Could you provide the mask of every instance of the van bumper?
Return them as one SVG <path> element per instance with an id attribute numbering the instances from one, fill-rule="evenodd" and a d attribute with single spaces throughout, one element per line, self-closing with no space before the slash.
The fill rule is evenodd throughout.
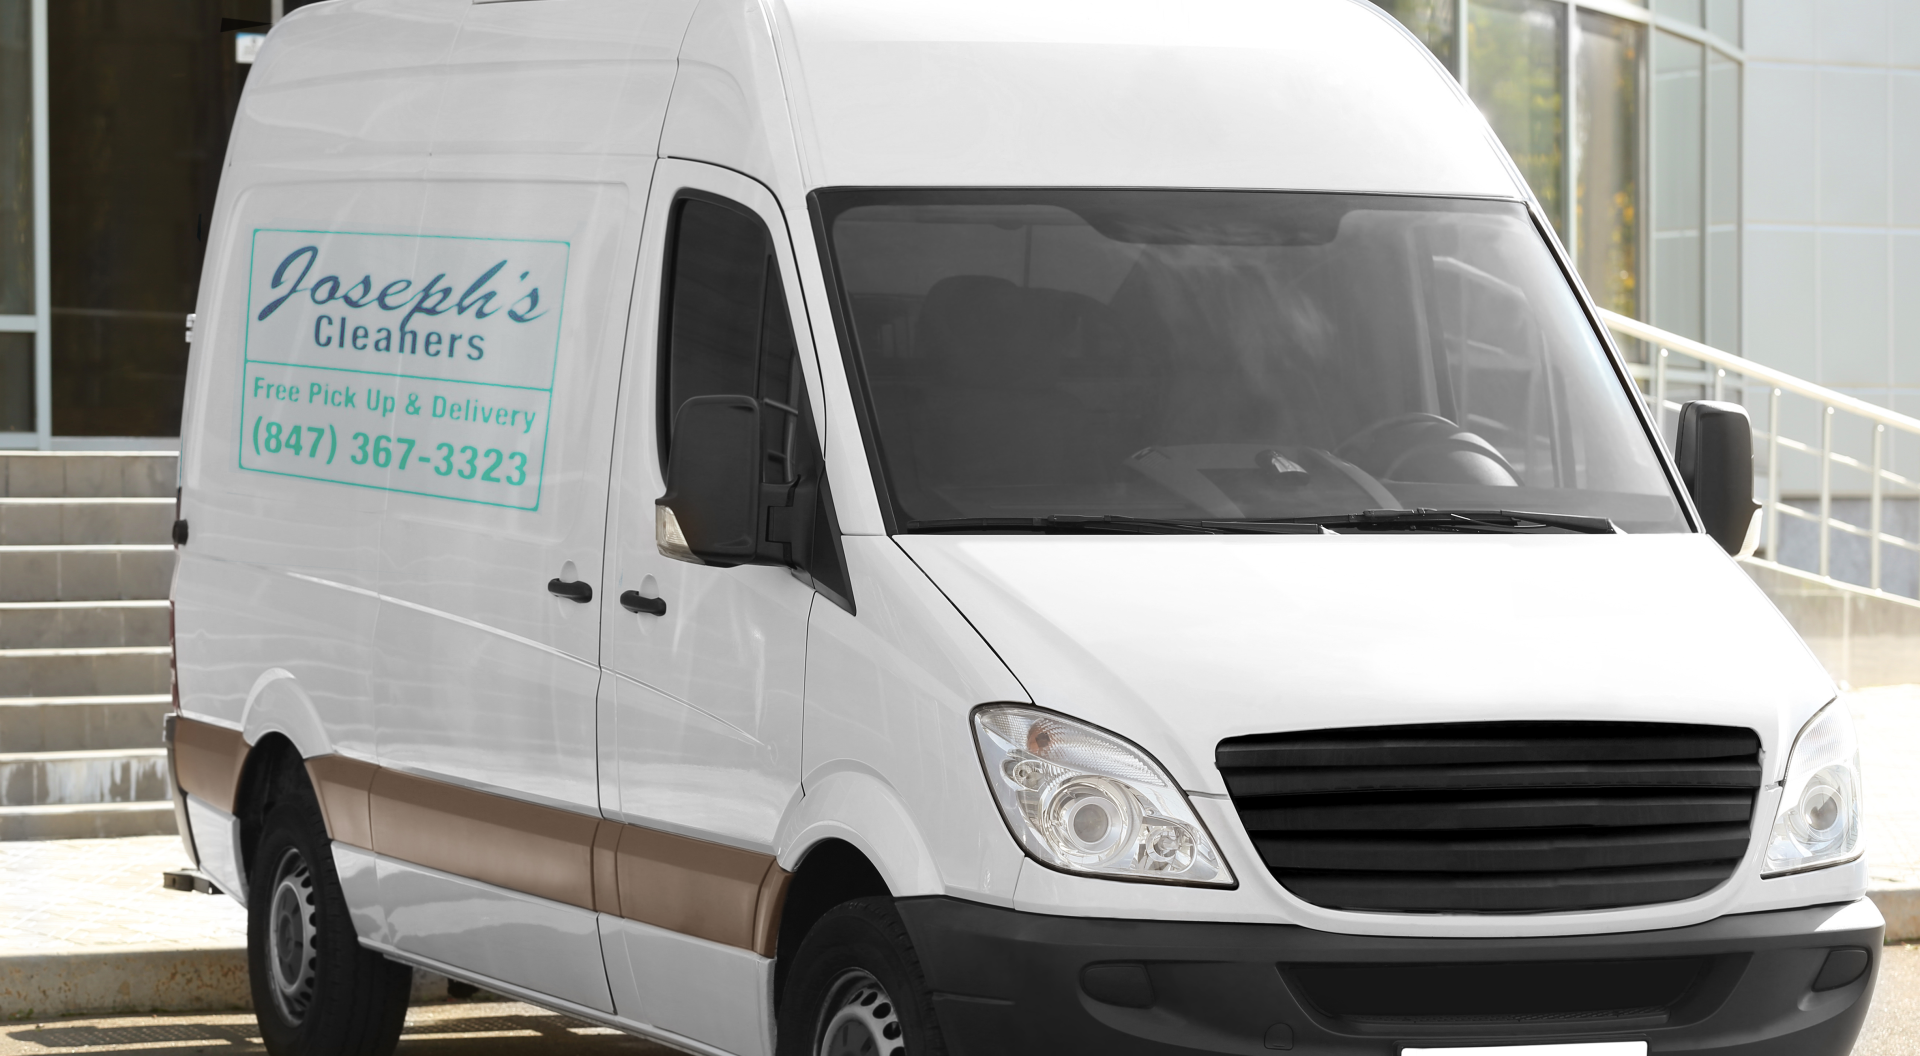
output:
<path id="1" fill-rule="evenodd" d="M 1480 939 L 1355 936 L 1282 925 L 1076 918 L 1027 913 L 949 898 L 916 898 L 897 902 L 928 980 L 949 1050 L 955 1056 L 1079 1052 L 1121 1054 L 1301 1052 L 1325 1056 L 1399 1056 L 1402 1048 L 1646 1040 L 1650 1052 L 1754 1056 L 1847 1056 L 1864 1021 L 1879 965 L 1884 922 L 1867 901 L 1731 916 L 1684 928 L 1606 935 Z"/>
<path id="2" fill-rule="evenodd" d="M 191 868 L 198 869 L 200 865 L 199 856 L 190 821 L 185 792 L 180 782 L 176 745 L 176 721 L 179 717 L 179 712 L 168 712 L 163 716 L 162 737 L 166 753 L 169 786 L 176 819 L 177 831 L 181 838 Z"/>

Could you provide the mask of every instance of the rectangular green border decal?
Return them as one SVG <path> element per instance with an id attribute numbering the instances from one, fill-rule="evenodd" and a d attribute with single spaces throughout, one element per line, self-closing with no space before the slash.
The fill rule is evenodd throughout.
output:
<path id="1" fill-rule="evenodd" d="M 568 241 L 259 228 L 252 235 L 244 325 L 238 463 L 241 470 L 536 512 L 541 502 L 570 249 Z"/>

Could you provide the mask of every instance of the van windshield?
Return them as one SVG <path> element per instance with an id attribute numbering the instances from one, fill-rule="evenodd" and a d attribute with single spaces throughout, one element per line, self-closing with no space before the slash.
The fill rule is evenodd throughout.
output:
<path id="1" fill-rule="evenodd" d="M 1688 526 L 1623 384 L 1524 206 L 1515 202 L 1366 195 L 1158 190 L 859 190 L 816 195 L 885 485 L 901 531 L 1077 517 L 1210 522 L 1331 518 L 1377 510 L 1525 511 L 1606 519 L 1625 532 L 1685 532 Z"/>

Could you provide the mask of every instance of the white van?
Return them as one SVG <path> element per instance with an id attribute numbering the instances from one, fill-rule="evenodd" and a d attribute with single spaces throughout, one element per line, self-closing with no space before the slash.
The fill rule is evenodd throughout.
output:
<path id="1" fill-rule="evenodd" d="M 695 1052 L 732 1054 L 1295 1053 L 1391 1055 L 1846 1054 L 1867 1010 L 1884 925 L 1864 892 L 1855 737 L 1831 681 L 1734 561 L 1752 523 L 1750 426 L 1737 406 L 1689 404 L 1671 458 L 1527 187 L 1453 81 L 1396 22 L 1359 0 L 334 0 L 301 8 L 272 31 L 243 95 L 209 243 L 188 389 L 175 589 L 178 711 L 169 728 L 184 833 L 201 869 L 249 908 L 254 1002 L 274 1054 L 390 1052 L 413 965 Z"/>

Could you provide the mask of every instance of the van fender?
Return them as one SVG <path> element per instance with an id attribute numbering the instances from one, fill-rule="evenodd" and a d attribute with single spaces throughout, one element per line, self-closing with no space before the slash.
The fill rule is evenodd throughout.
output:
<path id="1" fill-rule="evenodd" d="M 251 686 L 241 718 L 239 743 L 232 743 L 230 759 L 221 765 L 228 777 L 221 779 L 233 800 L 222 806 L 181 790 L 189 821 L 189 834 L 199 866 L 226 892 L 245 906 L 245 853 L 241 818 L 245 805 L 237 800 L 246 787 L 245 773 L 252 762 L 253 749 L 266 737 L 276 733 L 288 738 L 303 759 L 330 753 L 331 743 L 311 701 L 292 673 L 280 667 L 264 671 Z"/>
<path id="2" fill-rule="evenodd" d="M 945 886 L 929 848 L 908 807 L 895 788 L 878 775 L 863 769 L 842 769 L 806 781 L 804 795 L 782 820 L 777 841 L 779 867 L 793 872 L 811 848 L 826 839 L 842 839 L 868 857 L 895 898 L 945 894 Z"/>
<path id="3" fill-rule="evenodd" d="M 248 746 L 256 745 L 268 734 L 279 733 L 288 738 L 304 760 L 330 753 L 334 750 L 316 709 L 294 675 L 283 668 L 271 668 L 261 674 L 251 687 L 241 721 L 242 735 Z"/>

